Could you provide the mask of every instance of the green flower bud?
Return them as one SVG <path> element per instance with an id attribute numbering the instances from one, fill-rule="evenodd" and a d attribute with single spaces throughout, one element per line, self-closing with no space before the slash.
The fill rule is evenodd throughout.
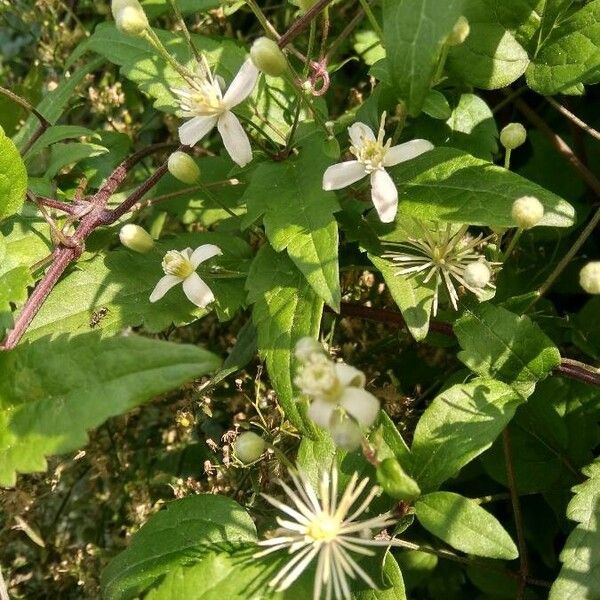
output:
<path id="1" fill-rule="evenodd" d="M 500 142 L 507 150 L 513 150 L 525 143 L 527 136 L 526 128 L 520 123 L 510 123 L 503 128 L 500 133 Z"/>
<path id="2" fill-rule="evenodd" d="M 233 449 L 236 457 L 245 464 L 251 463 L 259 459 L 266 447 L 266 443 L 262 437 L 252 432 L 244 432 L 236 439 L 233 445 Z"/>
<path id="3" fill-rule="evenodd" d="M 512 206 L 511 213 L 512 218 L 519 228 L 524 229 L 528 229 L 538 224 L 544 216 L 544 208 L 541 202 L 536 198 L 532 196 L 524 196 L 514 201 Z"/>
<path id="4" fill-rule="evenodd" d="M 581 269 L 579 277 L 580 285 L 587 293 L 596 295 L 600 293 L 600 261 L 593 261 L 595 262 L 590 262 Z"/>
<path id="5" fill-rule="evenodd" d="M 465 268 L 463 276 L 464 280 L 468 286 L 477 289 L 482 289 L 486 287 L 490 281 L 492 273 L 490 268 L 485 261 L 479 261 L 471 263 Z"/>
<path id="6" fill-rule="evenodd" d="M 421 495 L 421 491 L 417 483 L 409 476 L 405 472 L 399 463 L 395 458 L 386 458 L 378 465 L 376 473 L 377 479 L 384 491 L 390 496 L 399 500 L 403 500 L 411 502 L 415 500 Z"/>
<path id="7" fill-rule="evenodd" d="M 173 176 L 184 183 L 191 185 L 198 182 L 200 178 L 200 169 L 196 163 L 186 152 L 176 151 L 169 156 L 168 163 L 168 170 Z"/>
<path id="8" fill-rule="evenodd" d="M 278 77 L 287 71 L 287 62 L 283 53 L 275 41 L 266 37 L 259 37 L 253 44 L 250 51 L 251 58 L 255 66 L 261 71 L 268 75 Z"/>
<path id="9" fill-rule="evenodd" d="M 148 253 L 154 246 L 154 241 L 148 232 L 137 224 L 126 224 L 120 229 L 119 236 L 121 243 L 128 248 L 139 253 Z"/>
<path id="10" fill-rule="evenodd" d="M 112 13 L 116 23 L 116 27 L 123 32 L 135 36 L 139 35 L 149 27 L 148 20 L 142 6 L 138 0 L 113 0 L 111 7 Z"/>
<path id="11" fill-rule="evenodd" d="M 468 36 L 470 32 L 470 26 L 468 21 L 466 17 L 460 16 L 454 26 L 452 32 L 448 36 L 445 43 L 449 46 L 456 46 L 462 44 Z"/>

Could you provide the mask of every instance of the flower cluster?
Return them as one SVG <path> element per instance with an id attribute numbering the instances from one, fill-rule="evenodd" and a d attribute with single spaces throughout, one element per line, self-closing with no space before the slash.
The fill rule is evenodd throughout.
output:
<path id="1" fill-rule="evenodd" d="M 299 390 L 312 400 L 307 414 L 316 423 L 330 432 L 337 445 L 352 451 L 359 447 L 363 438 L 362 429 L 371 426 L 377 417 L 380 406 L 379 400 L 364 389 L 366 379 L 363 373 L 357 369 L 342 362 L 338 363 L 334 362 L 323 352 L 323 348 L 311 338 L 300 339 L 296 347 L 296 357 L 301 364 L 294 381 Z"/>
<path id="2" fill-rule="evenodd" d="M 267 501 L 284 513 L 285 518 L 277 517 L 278 529 L 275 536 L 258 543 L 267 549 L 255 554 L 255 559 L 279 551 L 287 551 L 291 558 L 272 580 L 269 585 L 279 591 L 286 590 L 297 580 L 313 561 L 317 560 L 313 599 L 318 600 L 324 595 L 326 599 L 348 600 L 352 597 L 349 581 L 358 577 L 373 589 L 378 587 L 351 554 L 373 557 L 375 553 L 368 546 L 393 546 L 393 540 L 375 540 L 374 535 L 397 521 L 390 512 L 364 520 L 357 519 L 369 509 L 372 500 L 382 491 L 375 485 L 364 495 L 370 479 L 364 478 L 359 482 L 357 473 L 353 474 L 338 502 L 338 472 L 334 466 L 330 471 L 323 472 L 317 493 L 305 474 L 301 470 L 289 472 L 294 488 L 279 480 L 287 496 L 285 503 L 269 495 L 263 494 Z"/>
<path id="3" fill-rule="evenodd" d="M 467 234 L 468 226 L 457 227 L 449 223 L 445 224 L 437 223 L 427 224 L 414 219 L 414 229 L 420 233 L 420 237 L 411 237 L 405 242 L 398 244 L 399 250 L 390 251 L 382 256 L 400 267 L 395 275 L 411 275 L 424 274 L 423 284 L 434 281 L 433 316 L 437 314 L 439 302 L 439 289 L 441 285 L 445 286 L 451 305 L 457 311 L 459 296 L 455 282 L 467 289 L 478 297 L 482 297 L 486 290 L 496 289 L 491 281 L 493 271 L 500 263 L 488 262 L 478 249 L 488 240 L 481 235 L 473 237 Z"/>

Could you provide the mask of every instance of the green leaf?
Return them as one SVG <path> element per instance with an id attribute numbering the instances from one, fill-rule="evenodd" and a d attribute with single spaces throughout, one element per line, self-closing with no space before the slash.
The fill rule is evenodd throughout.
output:
<path id="1" fill-rule="evenodd" d="M 177 0 L 177 7 L 183 15 L 194 13 L 198 13 L 205 12 L 223 5 L 222 0 Z M 150 18 L 154 18 L 172 10 L 168 0 L 141 0 L 144 10 Z"/>
<path id="2" fill-rule="evenodd" d="M 46 456 L 68 452 L 87 444 L 87 430 L 99 425 L 111 416 L 121 414 L 134 407 L 218 367 L 219 361 L 214 355 L 197 347 L 172 344 L 135 337 L 128 337 L 100 340 L 98 334 L 91 333 L 69 338 L 62 336 L 52 341 L 47 338 L 31 343 L 25 343 L 13 350 L 0 353 L 0 370 L 3 374 L 0 384 L 0 486 L 13 486 L 16 480 L 16 472 L 26 473 L 46 470 Z"/>
<path id="3" fill-rule="evenodd" d="M 322 190 L 322 177 L 331 160 L 324 152 L 325 141 L 320 133 L 311 136 L 305 140 L 297 160 L 290 160 L 260 164 L 254 173 L 243 197 L 248 207 L 248 213 L 243 222 L 247 226 L 262 216 L 268 238 L 275 250 L 279 252 L 286 250 L 296 267 L 302 272 L 313 289 L 328 305 L 338 312 L 341 298 L 338 258 L 338 226 L 333 214 L 340 209 L 335 194 Z"/>
<path id="4" fill-rule="evenodd" d="M 0 126 L 0 220 L 15 213 L 20 209 L 24 202 L 27 189 L 27 172 L 25 166 L 18 150 L 14 143 L 6 136 L 2 128 Z"/>
<path id="5" fill-rule="evenodd" d="M 295 394 L 292 382 L 293 352 L 297 340 L 305 336 L 318 337 L 323 308 L 323 302 L 307 284 L 305 278 L 285 254 L 276 253 L 270 246 L 266 245 L 261 248 L 252 264 L 247 281 L 248 299 L 253 305 L 253 319 L 258 332 L 258 345 L 259 351 L 266 361 L 270 377 L 287 418 L 301 431 L 306 430 L 294 398 Z"/>
<path id="6" fill-rule="evenodd" d="M 427 408 L 418 422 L 415 432 L 412 447 L 413 463 L 414 467 L 411 475 L 416 479 L 423 492 L 434 490 L 443 482 L 457 474 L 461 468 L 487 449 L 501 432 L 513 416 L 517 406 L 523 399 L 509 386 L 500 382 L 491 380 L 475 380 L 469 383 L 455 385 L 438 395 Z"/>
<path id="7" fill-rule="evenodd" d="M 67 139 L 76 139 L 83 136 L 100 138 L 98 134 L 87 128 L 74 125 L 57 125 L 49 128 L 43 133 L 29 149 L 26 156 L 29 158 L 51 145 Z"/>
<path id="8" fill-rule="evenodd" d="M 4 245 L 5 251 L 0 262 L 0 275 L 4 274 L 16 267 L 21 266 L 31 267 L 52 252 L 52 246 L 48 224 L 39 216 L 32 217 L 16 215 L 4 221 L 0 227 L 0 247 Z M 36 209 L 32 206 L 30 211 L 26 205 L 22 211 L 32 215 Z"/>
<path id="9" fill-rule="evenodd" d="M 250 253 L 247 244 L 235 236 L 213 233 L 181 234 L 172 240 L 166 239 L 157 242 L 155 248 L 147 254 L 140 254 L 124 249 L 109 252 L 106 256 L 98 254 L 88 261 L 81 262 L 57 284 L 28 329 L 25 339 L 36 339 L 45 335 L 67 332 L 76 333 L 92 328 L 108 333 L 116 333 L 124 327 L 143 325 L 149 332 L 161 331 L 172 323 L 179 325 L 189 323 L 206 314 L 213 308 L 223 321 L 233 317 L 246 300 L 243 285 Z M 186 298 L 179 284 L 156 303 L 149 303 L 150 294 L 163 274 L 161 263 L 164 254 L 171 249 L 195 248 L 205 243 L 213 243 L 220 247 L 225 254 L 211 263 L 220 264 L 229 269 L 239 271 L 239 275 L 221 279 L 198 270 L 215 294 L 216 301 L 205 309 L 198 308 Z"/>
<path id="10" fill-rule="evenodd" d="M 440 92 L 434 89 L 431 89 L 426 96 L 423 108 L 424 113 L 437 120 L 441 120 L 445 121 L 451 117 L 452 110 L 445 96 Z"/>
<path id="11" fill-rule="evenodd" d="M 560 353 L 553 343 L 531 319 L 524 315 L 520 316 L 490 303 L 468 306 L 454 325 L 454 331 L 463 350 L 458 354 L 458 358 L 468 367 L 480 376 L 495 378 L 510 384 L 526 384 L 536 382 L 546 377 L 561 361 Z"/>
<path id="12" fill-rule="evenodd" d="M 168 504 L 166 509 L 157 513 L 134 535 L 128 548 L 112 560 L 103 572 L 101 582 L 105 600 L 122 600 L 136 596 L 156 582 L 161 577 L 174 571 L 176 567 L 193 563 L 220 543 L 236 544 L 256 541 L 256 529 L 250 516 L 239 504 L 225 496 L 203 494 L 174 501 Z M 185 594 L 170 596 L 174 598 L 190 598 Z"/>
<path id="13" fill-rule="evenodd" d="M 24 266 L 19 266 L 8 271 L 0 276 L 0 338 L 3 338 L 5 331 L 12 326 L 12 305 L 20 306 L 27 300 L 27 289 L 33 282 L 29 269 Z M 0 245 L 0 260 L 2 256 L 2 246 Z M 2 239 L 0 238 L 1 245 Z"/>
<path id="14" fill-rule="evenodd" d="M 593 0 L 575 12 L 554 29 L 544 41 L 527 71 L 527 84 L 540 94 L 549 95 L 556 94 L 578 84 L 596 83 L 600 77 L 600 0 Z"/>
<path id="15" fill-rule="evenodd" d="M 571 205 L 554 194 L 527 180 L 509 171 L 451 148 L 437 148 L 389 170 L 400 192 L 398 221 L 402 221 L 402 215 L 410 215 L 426 220 L 438 220 L 496 227 L 515 227 L 510 213 L 514 200 L 525 195 L 534 195 L 544 205 L 545 213 L 539 225 L 558 227 L 568 227 L 573 225 L 575 212 Z"/>
<path id="16" fill-rule="evenodd" d="M 108 153 L 108 149 L 103 146 L 92 143 L 83 143 L 76 142 L 72 143 L 57 143 L 53 145 L 50 151 L 50 161 L 44 176 L 50 180 L 59 173 L 62 169 L 68 165 L 76 164 L 84 159 L 97 156 Z"/>
<path id="17" fill-rule="evenodd" d="M 383 0 L 383 13 L 384 45 L 387 55 L 387 66 L 390 80 L 397 92 L 400 99 L 406 102 L 409 114 L 414 117 L 419 114 L 423 106 L 436 70 L 444 39 L 454 26 L 463 9 L 463 0 L 448 0 L 441 2 L 434 0 Z"/>
<path id="18" fill-rule="evenodd" d="M 600 537 L 598 533 L 598 525 L 600 521 L 600 461 L 597 460 L 582 471 L 588 477 L 587 481 L 573 488 L 575 495 L 570 502 L 567 508 L 567 517 L 578 524 L 568 537 L 559 558 L 563 564 L 560 572 L 550 591 L 549 600 L 555 600 L 597 598 L 600 587 Z"/>
<path id="19" fill-rule="evenodd" d="M 415 504 L 415 512 L 418 520 L 424 528 L 456 549 L 471 555 L 498 559 L 511 560 L 518 557 L 518 551 L 512 539 L 496 518 L 489 513 L 474 501 L 457 494 L 448 492 L 434 492 L 421 497 Z"/>
<path id="20" fill-rule="evenodd" d="M 388 585 L 386 588 L 378 590 L 369 590 L 356 592 L 352 597 L 356 600 L 406 600 L 407 597 L 402 573 L 393 555 L 389 552 L 385 555 L 383 571 L 384 577 Z"/>
<path id="21" fill-rule="evenodd" d="M 435 289 L 435 281 L 424 284 L 417 278 L 400 275 L 396 275 L 398 268 L 389 261 L 379 257 L 369 254 L 369 259 L 381 273 L 394 300 L 400 309 L 406 325 L 416 341 L 422 341 L 428 334 L 431 312 Z"/>

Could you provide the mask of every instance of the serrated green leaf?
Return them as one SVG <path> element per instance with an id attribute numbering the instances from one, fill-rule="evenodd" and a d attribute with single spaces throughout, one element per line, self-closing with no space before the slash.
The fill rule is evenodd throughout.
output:
<path id="1" fill-rule="evenodd" d="M 245 294 L 243 285 L 250 256 L 249 248 L 243 240 L 234 236 L 214 233 L 193 234 L 182 234 L 172 240 L 166 239 L 157 242 L 155 248 L 147 254 L 139 254 L 125 249 L 112 251 L 106 255 L 98 254 L 88 261 L 81 262 L 57 284 L 31 324 L 24 339 L 36 339 L 45 335 L 67 332 L 77 333 L 93 328 L 106 333 L 116 333 L 124 327 L 143 325 L 149 331 L 159 331 L 174 323 L 179 325 L 189 323 L 215 309 L 222 320 L 230 319 L 245 302 Z M 224 255 L 212 262 L 239 271 L 239 275 L 228 278 L 219 278 L 197 271 L 203 276 L 215 295 L 216 301 L 205 309 L 199 309 L 185 297 L 182 286 L 177 286 L 171 290 L 157 303 L 149 303 L 149 297 L 159 279 L 164 275 L 161 265 L 164 254 L 171 249 L 195 248 L 206 243 L 218 244 Z"/>
<path id="2" fill-rule="evenodd" d="M 452 29 L 463 10 L 463 0 L 448 0 L 441 2 L 434 0 L 383 0 L 383 19 L 384 45 L 387 55 L 386 62 L 390 80 L 397 92 L 400 99 L 406 102 L 409 114 L 414 117 L 421 111 L 434 76 L 444 39 Z"/>
<path id="3" fill-rule="evenodd" d="M 487 303 L 467 307 L 454 326 L 454 331 L 463 350 L 457 356 L 463 363 L 480 376 L 495 378 L 510 384 L 524 384 L 536 382 L 546 377 L 561 361 L 560 353 L 554 344 L 530 318 L 524 315 L 520 316 L 500 307 Z"/>
<path id="4" fill-rule="evenodd" d="M 489 513 L 474 501 L 457 494 L 449 492 L 434 492 L 419 498 L 415 504 L 415 512 L 418 520 L 424 528 L 456 549 L 471 555 L 498 559 L 511 560 L 518 557 L 518 550 L 510 536 L 495 517 Z"/>
<path id="5" fill-rule="evenodd" d="M 46 456 L 70 451 L 87 444 L 87 430 L 99 425 L 109 417 L 126 411 L 182 384 L 217 368 L 220 360 L 209 352 L 193 346 L 171 344 L 132 336 L 102 340 L 94 332 L 71 338 L 64 336 L 51 340 L 47 338 L 18 346 L 15 350 L 0 352 L 0 370 L 3 374 L 0 384 L 0 486 L 14 486 L 17 472 L 26 473 L 46 470 Z"/>
<path id="6" fill-rule="evenodd" d="M 23 161 L 17 148 L 10 138 L 5 135 L 4 131 L 0 126 L 0 221 L 9 216 L 14 214 L 20 209 L 24 202 L 27 189 L 27 172 Z"/>
<path id="7" fill-rule="evenodd" d="M 526 74 L 528 85 L 540 94 L 549 95 L 556 94 L 577 84 L 596 83 L 600 77 L 600 0 L 593 0 L 575 12 L 554 29 L 544 41 L 528 69 Z"/>
<path id="8" fill-rule="evenodd" d="M 256 529 L 250 516 L 239 504 L 225 496 L 203 494 L 174 501 L 168 504 L 166 509 L 151 517 L 145 525 L 134 535 L 128 548 L 112 560 L 102 574 L 101 584 L 105 600 L 123 600 L 134 597 L 152 585 L 161 577 L 175 570 L 178 566 L 189 565 L 208 553 L 219 543 L 237 544 L 256 541 Z M 171 598 L 190 598 L 189 594 L 169 596 Z"/>
<path id="9" fill-rule="evenodd" d="M 569 203 L 552 193 L 529 181 L 509 171 L 451 148 L 436 148 L 412 160 L 392 168 L 390 172 L 400 192 L 399 213 L 398 221 L 402 221 L 402 215 L 409 215 L 426 220 L 439 220 L 497 227 L 515 227 L 510 213 L 514 200 L 525 195 L 534 195 L 544 205 L 545 213 L 539 226 L 570 227 L 574 222 L 574 209 Z"/>
<path id="10" fill-rule="evenodd" d="M 597 460 L 582 471 L 588 477 L 587 481 L 573 488 L 575 495 L 570 502 L 567 508 L 567 517 L 578 523 L 567 539 L 560 555 L 560 559 L 563 565 L 559 574 L 550 591 L 549 600 L 582 599 L 588 599 L 597 598 L 600 587 L 600 537 L 598 533 L 598 525 L 600 521 L 600 461 Z"/>
<path id="11" fill-rule="evenodd" d="M 287 418 L 301 431 L 307 430 L 295 401 L 295 391 L 292 383 L 293 351 L 297 340 L 305 336 L 318 337 L 323 308 L 323 302 L 308 285 L 304 277 L 285 254 L 277 253 L 266 244 L 258 253 L 252 264 L 247 281 L 248 299 L 253 305 L 253 320 L 257 328 L 259 353 L 265 358 L 270 377 Z"/>
<path id="12" fill-rule="evenodd" d="M 455 385 L 438 395 L 427 408 L 417 424 L 411 449 L 414 468 L 411 474 L 424 492 L 434 490 L 442 483 L 458 473 L 460 469 L 488 448 L 512 418 L 517 407 L 524 400 L 509 386 L 498 381 L 478 379 L 466 384 Z"/>
<path id="13" fill-rule="evenodd" d="M 306 139 L 297 159 L 276 163 L 262 163 L 255 171 L 243 197 L 248 207 L 248 212 L 243 222 L 248 225 L 262 216 L 267 236 L 274 249 L 279 252 L 286 250 L 296 267 L 302 272 L 313 289 L 334 310 L 339 311 L 341 296 L 339 277 L 338 244 L 338 226 L 333 214 L 340 209 L 334 193 L 322 191 L 322 175 L 332 160 L 324 153 L 322 136 L 318 134 Z"/>
<path id="14" fill-rule="evenodd" d="M 406 325 L 416 341 L 422 341 L 428 334 L 432 306 L 435 293 L 435 280 L 424 285 L 418 278 L 396 275 L 398 268 L 389 261 L 373 255 L 369 255 L 369 259 L 381 273 L 394 300 L 400 309 Z"/>

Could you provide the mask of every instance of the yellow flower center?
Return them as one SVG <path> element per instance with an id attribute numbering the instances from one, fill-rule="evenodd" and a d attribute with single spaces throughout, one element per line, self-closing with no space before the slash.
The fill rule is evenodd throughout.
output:
<path id="1" fill-rule="evenodd" d="M 182 279 L 186 278 L 193 273 L 195 269 L 189 259 L 180 252 L 174 250 L 167 252 L 162 262 L 162 266 L 166 275 L 174 275 Z"/>
<path id="2" fill-rule="evenodd" d="M 330 542 L 338 536 L 340 531 L 340 524 L 338 520 L 327 514 L 321 514 L 307 527 L 307 536 L 311 538 L 315 541 L 319 541 Z"/>
<path id="3" fill-rule="evenodd" d="M 214 87 L 209 84 L 201 87 L 205 88 L 194 92 L 190 98 L 190 106 L 191 112 L 193 112 L 199 116 L 207 116 L 216 115 L 224 111 L 220 95 Z"/>

